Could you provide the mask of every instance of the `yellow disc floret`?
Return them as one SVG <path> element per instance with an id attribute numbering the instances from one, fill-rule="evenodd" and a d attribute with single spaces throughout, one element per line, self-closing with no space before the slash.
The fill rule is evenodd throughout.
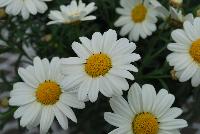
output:
<path id="1" fill-rule="evenodd" d="M 159 129 L 159 124 L 157 119 L 153 114 L 146 112 L 142 112 L 144 113 L 137 114 L 132 123 L 132 127 L 134 134 L 157 134 Z"/>
<path id="2" fill-rule="evenodd" d="M 85 65 L 85 71 L 89 76 L 94 77 L 103 76 L 108 73 L 108 72 L 112 67 L 112 63 L 110 57 L 108 55 L 101 53 L 99 54 L 94 54 L 90 56 L 87 60 L 86 64 Z"/>
<path id="3" fill-rule="evenodd" d="M 140 4 L 136 6 L 132 9 L 131 17 L 132 15 L 132 20 L 137 23 L 144 21 L 147 13 L 147 9 L 146 8 L 143 4 Z"/>
<path id="4" fill-rule="evenodd" d="M 197 40 L 193 42 L 189 52 L 190 52 L 190 54 L 194 61 L 196 61 L 199 65 L 200 63 L 200 39 Z"/>
<path id="5" fill-rule="evenodd" d="M 38 86 L 38 87 L 36 91 L 36 97 L 37 101 L 45 105 L 52 105 L 56 103 L 58 101 L 61 94 L 61 89 L 59 85 L 55 82 L 51 81 L 46 81 L 42 83 Z"/>

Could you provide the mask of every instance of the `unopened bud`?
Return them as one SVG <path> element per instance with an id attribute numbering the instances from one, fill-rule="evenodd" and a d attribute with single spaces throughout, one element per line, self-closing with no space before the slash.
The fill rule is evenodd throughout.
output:
<path id="1" fill-rule="evenodd" d="M 4 9 L 2 8 L 0 8 L 0 18 L 2 18 L 6 16 L 6 13 Z"/>
<path id="2" fill-rule="evenodd" d="M 170 73 L 173 80 L 178 80 L 178 78 L 176 76 L 176 71 L 175 70 L 171 70 Z"/>
<path id="3" fill-rule="evenodd" d="M 8 107 L 9 104 L 8 97 L 4 97 L 4 99 L 3 97 L 1 101 L 0 99 L 0 106 L 4 108 Z"/>
<path id="4" fill-rule="evenodd" d="M 45 42 L 49 42 L 52 38 L 52 35 L 50 34 L 46 34 L 48 35 L 44 35 L 41 39 L 41 41 Z"/>
<path id="5" fill-rule="evenodd" d="M 200 10 L 199 8 L 196 12 L 197 17 L 200 17 Z"/>
<path id="6" fill-rule="evenodd" d="M 183 0 L 169 0 L 170 5 L 172 5 L 172 6 L 177 8 L 182 6 Z"/>

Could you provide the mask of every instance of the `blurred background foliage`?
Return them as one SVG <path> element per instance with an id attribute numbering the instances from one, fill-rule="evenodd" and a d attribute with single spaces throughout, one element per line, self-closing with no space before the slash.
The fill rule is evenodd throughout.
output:
<path id="1" fill-rule="evenodd" d="M 97 19 L 93 21 L 84 22 L 74 25 L 52 25 L 48 26 L 45 24 L 49 21 L 48 16 L 49 10 L 58 9 L 63 4 L 69 4 L 72 0 L 55 0 L 48 3 L 49 9 L 45 14 L 39 14 L 36 16 L 31 16 L 28 20 L 24 21 L 20 16 L 15 17 L 13 16 L 5 16 L 0 18 L 0 32 L 1 30 L 0 39 L 0 64 L 3 65 L 7 64 L 11 57 L 6 54 L 12 54 L 15 60 L 13 61 L 11 65 L 7 65 L 8 69 L 7 70 L 0 68 L 0 94 L 12 90 L 12 85 L 17 81 L 21 81 L 17 73 L 18 67 L 23 65 L 32 64 L 32 59 L 36 54 L 42 58 L 46 57 L 50 59 L 55 56 L 62 57 L 76 56 L 72 50 L 71 47 L 72 42 L 79 41 L 79 37 L 84 36 L 90 38 L 93 33 L 98 31 L 102 33 L 110 29 L 115 29 L 119 33 L 119 28 L 114 27 L 114 23 L 119 16 L 115 11 L 115 7 L 119 7 L 119 0 L 83 0 L 83 2 L 88 3 L 94 1 L 98 9 L 93 14 L 97 16 Z M 144 40 L 140 39 L 139 42 L 136 42 L 137 47 L 136 52 L 140 54 L 142 58 L 136 65 L 139 69 L 139 72 L 135 74 L 135 81 L 141 84 L 149 83 L 154 85 L 158 89 L 164 88 L 177 97 L 174 106 L 180 107 L 184 109 L 184 114 L 181 116 L 188 121 L 191 126 L 193 122 L 200 120 L 200 87 L 195 88 L 191 87 L 190 81 L 183 83 L 179 83 L 173 75 L 173 71 L 166 61 L 166 57 L 170 52 L 165 48 L 169 42 L 173 42 L 170 36 L 172 30 L 176 29 L 177 27 L 171 25 L 164 29 L 162 27 L 163 23 L 169 23 L 169 21 L 163 22 L 163 20 L 159 20 L 157 24 L 158 30 L 151 36 Z M 105 134 L 113 129 L 113 127 L 104 121 L 103 115 L 105 111 L 111 111 L 109 103 L 108 104 L 109 99 L 100 95 L 97 102 L 93 103 L 87 102 L 85 110 L 75 110 L 78 120 L 78 124 L 70 122 L 69 133 L 72 134 Z M 0 112 L 0 130 L 11 120 L 13 120 L 13 114 L 16 108 L 7 106 L 5 100 L 0 98 L 1 100 L 0 107 L 7 107 L 8 110 L 4 112 Z M 200 7 L 200 0 L 185 0 L 182 9 L 185 14 L 192 12 L 196 17 L 196 12 Z M 169 8 L 169 4 L 168 0 L 159 0 L 166 8 Z M 26 130 L 23 127 L 23 129 L 19 127 L 20 131 Z M 9 69 L 9 66 L 13 66 L 12 70 Z M 128 92 L 124 92 L 125 98 Z M 130 85 L 134 82 L 130 81 Z M 11 79 L 9 75 L 12 75 Z"/>

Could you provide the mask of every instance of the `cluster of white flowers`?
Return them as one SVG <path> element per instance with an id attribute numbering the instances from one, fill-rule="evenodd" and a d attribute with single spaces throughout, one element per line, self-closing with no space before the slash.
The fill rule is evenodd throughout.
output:
<path id="1" fill-rule="evenodd" d="M 20 125 L 29 129 L 40 125 L 40 133 L 47 133 L 55 117 L 63 129 L 68 129 L 68 118 L 74 122 L 78 122 L 72 108 L 82 109 L 85 108 L 85 101 L 95 102 L 98 98 L 99 92 L 107 97 L 111 97 L 110 102 L 111 107 L 114 113 L 106 112 L 104 115 L 105 120 L 117 128 L 108 134 L 179 134 L 180 129 L 187 126 L 187 122 L 182 119 L 176 119 L 183 111 L 176 107 L 171 107 L 174 102 L 175 97 L 166 90 L 162 88 L 156 95 L 156 91 L 152 85 L 146 84 L 141 87 L 135 82 L 130 89 L 127 79 L 134 80 L 134 75 L 130 72 L 138 72 L 138 69 L 132 63 L 141 59 L 139 54 L 134 53 L 136 46 L 132 41 L 137 41 L 141 38 L 144 39 L 151 35 L 157 29 L 156 24 L 159 17 L 165 18 L 170 17 L 183 23 L 183 29 L 174 30 L 171 35 L 175 43 L 168 44 L 168 49 L 174 52 L 166 58 L 170 65 L 173 66 L 177 76 L 181 82 L 188 81 L 191 77 L 193 86 L 200 86 L 200 18 L 195 18 L 190 14 L 184 17 L 182 12 L 170 7 L 170 11 L 166 10 L 157 0 L 120 0 L 121 7 L 115 10 L 120 16 L 114 25 L 117 27 L 122 27 L 119 34 L 122 36 L 128 35 L 129 40 L 126 38 L 117 39 L 117 34 L 115 30 L 109 30 L 103 34 L 96 32 L 93 34 L 91 39 L 84 37 L 79 38 L 81 43 L 75 41 L 72 45 L 72 48 L 78 57 L 59 58 L 55 56 L 50 62 L 47 58 L 42 59 L 38 57 L 34 57 L 33 64 L 25 68 L 19 68 L 18 73 L 24 82 L 18 82 L 14 84 L 13 89 L 10 93 L 11 97 L 9 101 L 10 105 L 19 107 L 14 114 L 14 118 L 21 118 Z M 68 6 L 63 5 L 59 6 L 61 11 L 50 11 L 49 18 L 52 20 L 46 24 L 51 24 L 62 23 L 67 24 L 96 19 L 95 15 L 88 15 L 97 9 L 94 2 L 87 5 L 80 0 L 78 1 L 72 0 Z M 28 19 L 30 14 L 44 13 L 47 9 L 47 3 L 52 0 L 0 0 L 0 7 L 6 7 L 6 13 L 14 15 L 21 14 L 24 19 Z M 121 95 L 128 90 L 128 103 Z"/>

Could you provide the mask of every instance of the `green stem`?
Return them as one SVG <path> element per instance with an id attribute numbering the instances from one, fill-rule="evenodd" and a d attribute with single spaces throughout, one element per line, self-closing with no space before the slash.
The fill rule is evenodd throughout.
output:
<path id="1" fill-rule="evenodd" d="M 164 79 L 171 78 L 171 76 L 169 75 L 159 75 L 155 76 L 157 75 L 153 76 L 154 75 L 150 76 L 152 75 L 147 76 L 149 75 L 145 76 L 141 76 L 140 78 L 145 79 Z"/>
<path id="2" fill-rule="evenodd" d="M 165 46 L 162 48 L 157 52 L 153 55 L 152 54 L 151 59 L 153 59 L 160 55 L 160 53 L 161 53 L 165 50 L 167 46 Z"/>

